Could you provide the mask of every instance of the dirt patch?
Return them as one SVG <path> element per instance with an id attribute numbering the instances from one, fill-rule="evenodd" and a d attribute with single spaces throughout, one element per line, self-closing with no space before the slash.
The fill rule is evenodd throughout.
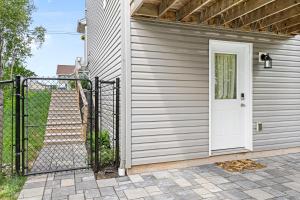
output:
<path id="1" fill-rule="evenodd" d="M 253 170 L 265 168 L 266 166 L 252 160 L 248 159 L 244 160 L 238 160 L 222 162 L 217 162 L 216 165 L 222 168 L 227 171 L 232 172 L 241 172 L 247 170 Z"/>
<path id="2" fill-rule="evenodd" d="M 117 178 L 118 176 L 118 170 L 114 168 L 106 168 L 102 170 L 96 174 L 96 178 L 97 180 L 102 179 Z"/>

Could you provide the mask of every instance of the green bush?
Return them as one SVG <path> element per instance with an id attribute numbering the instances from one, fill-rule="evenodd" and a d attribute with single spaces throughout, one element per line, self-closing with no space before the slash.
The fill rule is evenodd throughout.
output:
<path id="1" fill-rule="evenodd" d="M 101 165 L 102 167 L 106 167 L 113 164 L 114 160 L 114 152 L 112 148 L 111 149 L 110 141 L 110 137 L 109 132 L 105 130 L 106 131 L 102 131 L 100 139 L 101 143 L 100 151 Z"/>

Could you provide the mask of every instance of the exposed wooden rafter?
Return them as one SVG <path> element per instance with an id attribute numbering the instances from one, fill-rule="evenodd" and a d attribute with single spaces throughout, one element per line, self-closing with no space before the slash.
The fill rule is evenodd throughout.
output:
<path id="1" fill-rule="evenodd" d="M 287 34 L 289 34 L 296 33 L 300 31 L 300 24 L 293 26 L 289 28 L 285 29 L 279 32 L 281 32 Z"/>
<path id="2" fill-rule="evenodd" d="M 273 2 L 260 8 L 255 10 L 252 12 L 237 19 L 232 22 L 232 26 L 230 27 L 237 28 L 244 27 L 250 24 L 263 19 L 267 17 L 271 16 L 275 14 L 283 11 L 287 9 L 297 5 L 300 4 L 300 0 L 277 0 Z"/>
<path id="3" fill-rule="evenodd" d="M 152 17 L 154 18 L 158 16 L 158 10 L 157 6 L 152 4 L 146 3 L 144 3 L 141 7 L 136 13 L 137 16 L 142 15 L 140 16 Z"/>
<path id="4" fill-rule="evenodd" d="M 178 0 L 162 0 L 160 6 L 159 5 L 158 17 L 160 17 L 164 15 Z"/>
<path id="5" fill-rule="evenodd" d="M 216 26 L 224 26 L 228 28 L 239 29 L 249 31 L 262 31 L 278 33 L 291 34 L 299 33 L 298 28 L 300 24 L 300 0 L 131 0 L 131 15 L 134 16 L 153 18 L 157 20 L 180 21 L 180 22 L 197 24 L 198 23 Z"/>
<path id="6" fill-rule="evenodd" d="M 206 22 L 211 19 L 223 13 L 237 5 L 246 0 L 225 0 L 227 1 L 222 0 L 218 0 L 216 3 L 209 7 L 203 10 L 200 14 L 200 18 L 199 22 L 202 23 L 202 22 Z"/>
<path id="7" fill-rule="evenodd" d="M 253 0 L 249 0 L 245 2 L 244 2 L 233 8 L 228 10 L 227 12 L 222 13 L 222 15 L 217 18 L 216 19 L 209 22 L 209 24 L 217 24 L 224 25 L 229 23 L 236 19 L 246 15 L 261 7 L 266 5 L 274 1 L 275 0 L 259 0 L 261 1 Z"/>
<path id="8" fill-rule="evenodd" d="M 185 5 L 180 9 L 177 12 L 177 19 L 178 21 L 185 20 L 186 18 L 194 13 L 205 6 L 209 3 L 213 1 L 214 0 L 191 0 L 190 2 Z"/>
<path id="9" fill-rule="evenodd" d="M 144 0 L 135 0 L 131 2 L 131 15 L 133 15 L 137 13 L 137 12 L 142 6 L 144 2 Z"/>
<path id="10" fill-rule="evenodd" d="M 283 30 L 299 24 L 300 24 L 300 12 L 299 15 L 288 19 L 275 24 L 270 27 L 269 29 L 271 29 L 271 28 L 276 30 L 277 31 Z"/>
<path id="11" fill-rule="evenodd" d="M 289 19 L 294 17 L 300 15 L 300 5 L 296 5 L 286 10 L 280 12 L 274 15 L 272 15 L 268 17 L 251 24 L 252 29 L 264 29 L 274 24 L 278 23 L 276 26 L 279 27 L 281 23 L 280 22 L 287 20 L 288 21 Z"/>

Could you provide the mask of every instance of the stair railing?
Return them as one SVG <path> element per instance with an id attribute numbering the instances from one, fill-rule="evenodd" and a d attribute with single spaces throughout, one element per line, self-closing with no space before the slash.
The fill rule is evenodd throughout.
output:
<path id="1" fill-rule="evenodd" d="M 82 131 L 82 135 L 85 141 L 86 141 L 86 137 L 88 126 L 88 105 L 89 107 L 88 102 L 86 97 L 80 80 L 77 80 L 76 83 L 76 88 L 79 105 L 80 113 L 81 113 Z M 77 69 L 75 69 L 74 75 L 75 73 L 75 78 L 79 79 L 79 74 Z"/>

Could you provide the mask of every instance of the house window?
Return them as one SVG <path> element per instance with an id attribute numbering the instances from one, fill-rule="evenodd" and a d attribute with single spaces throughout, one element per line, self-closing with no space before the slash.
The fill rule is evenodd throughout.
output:
<path id="1" fill-rule="evenodd" d="M 216 53 L 215 56 L 215 99 L 236 99 L 237 87 L 237 59 L 235 54 Z"/>

